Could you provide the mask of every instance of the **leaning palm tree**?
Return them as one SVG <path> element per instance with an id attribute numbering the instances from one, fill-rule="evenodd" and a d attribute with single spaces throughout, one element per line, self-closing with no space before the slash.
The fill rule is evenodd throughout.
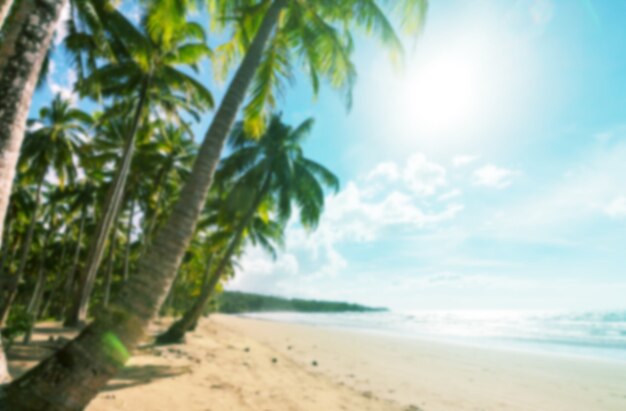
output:
<path id="1" fill-rule="evenodd" d="M 35 198 L 34 208 L 31 213 L 31 218 L 22 247 L 22 251 L 12 285 L 0 308 L 0 321 L 5 321 L 17 294 L 17 288 L 22 279 L 27 260 L 29 255 L 42 198 L 44 183 L 49 171 L 54 171 L 61 187 L 65 185 L 68 180 L 73 181 L 76 174 L 76 160 L 86 132 L 86 126 L 91 125 L 91 118 L 87 113 L 72 107 L 70 102 L 57 95 L 49 106 L 41 109 L 39 118 L 30 122 L 42 126 L 27 134 L 20 158 L 20 167 L 34 184 Z"/>
<path id="2" fill-rule="evenodd" d="M 254 218 L 265 201 L 276 205 L 274 212 L 282 222 L 288 221 L 292 213 L 292 203 L 298 205 L 300 222 L 304 227 L 313 228 L 318 223 L 324 204 L 324 186 L 334 190 L 338 189 L 339 183 L 337 177 L 325 167 L 303 155 L 302 144 L 314 124 L 312 119 L 307 120 L 294 129 L 282 123 L 279 116 L 274 116 L 263 136 L 258 141 L 246 133 L 244 124 L 237 125 L 229 142 L 232 153 L 221 163 L 217 176 L 222 181 L 235 181 L 225 201 L 227 210 L 231 210 L 230 220 L 238 221 L 234 229 L 233 234 L 201 295 L 192 307 L 162 335 L 156 340 L 160 343 L 171 343 L 180 342 L 186 334 L 199 319 L 232 257 L 247 233 L 257 233 L 251 237 L 262 245 L 269 245 L 265 240 L 270 237 L 264 234 L 278 233 L 279 227 L 274 225 L 262 226 Z M 238 204 L 248 204 L 247 208 L 238 213 Z"/>
<path id="3" fill-rule="evenodd" d="M 1 30 L 4 24 L 6 18 L 9 14 L 11 8 L 13 4 L 13 0 L 0 0 L 0 30 Z"/>
<path id="4" fill-rule="evenodd" d="M 14 10 L 12 18 L 5 21 L 2 27 L 3 36 L 0 45 L 0 88 L 2 95 L 0 102 L 0 232 L 1 232 L 11 191 L 11 187 L 22 142 L 33 93 L 58 20 L 65 0 L 54 0 L 44 3 L 31 0 L 19 1 Z"/>
<path id="5" fill-rule="evenodd" d="M 142 248 L 146 248 L 158 227 L 159 222 L 169 209 L 168 199 L 175 198 L 171 189 L 180 186 L 189 173 L 197 152 L 197 147 L 192 136 L 186 128 L 177 127 L 172 124 L 165 124 L 159 121 L 154 124 L 158 131 L 152 141 L 142 147 L 137 156 L 137 161 L 142 171 L 142 185 L 146 186 L 143 231 L 143 241 Z"/>
<path id="6" fill-rule="evenodd" d="M 264 13 L 249 32 L 255 33 L 214 117 L 201 146 L 194 166 L 168 219 L 154 239 L 149 249 L 137 263 L 137 271 L 118 294 L 118 298 L 70 343 L 7 387 L 5 402 L 18 411 L 47 409 L 68 410 L 82 409 L 121 368 L 129 358 L 129 351 L 139 343 L 149 323 L 157 314 L 170 288 L 182 259 L 194 233 L 197 220 L 205 203 L 225 141 L 248 92 L 272 35 L 292 29 L 294 36 L 285 36 L 291 46 L 289 50 L 300 50 L 316 85 L 323 78 L 333 80 L 335 86 L 343 86 L 353 78 L 353 67 L 334 63 L 338 61 L 348 62 L 352 44 L 338 38 L 339 34 L 355 29 L 373 32 L 388 44 L 397 44 L 397 39 L 383 9 L 387 6 L 405 6 L 408 11 L 402 18 L 409 21 L 421 21 L 426 0 L 363 0 L 308 2 L 298 0 L 248 1 L 241 0 L 223 1 L 213 0 L 214 15 L 219 15 L 222 8 L 227 12 L 220 17 L 245 14 L 247 10 L 260 10 Z M 310 24 L 307 30 L 299 23 L 298 16 L 305 16 Z M 334 75 L 341 70 L 345 75 Z"/>
<path id="7" fill-rule="evenodd" d="M 89 95 L 110 98 L 135 94 L 132 99 L 135 103 L 131 121 L 126 132 L 125 144 L 117 171 L 111 185 L 95 235 L 91 243 L 87 262 L 81 274 L 79 291 L 75 303 L 66 320 L 67 326 L 76 326 L 85 322 L 87 318 L 89 301 L 95 282 L 95 278 L 102 259 L 110 231 L 117 216 L 126 186 L 135 148 L 138 131 L 151 113 L 158 109 L 169 117 L 178 118 L 180 124 L 185 125 L 180 118 L 180 110 L 186 110 L 195 116 L 198 110 L 205 110 L 213 106 L 212 95 L 204 86 L 180 69 L 181 66 L 196 68 L 202 59 L 210 55 L 203 29 L 197 23 L 187 23 L 178 28 L 177 34 L 166 43 L 162 38 L 151 36 L 145 27 L 143 31 L 137 29 L 128 39 L 128 43 L 119 48 L 116 60 L 93 70 L 90 76 L 81 82 L 80 87 L 83 92 Z M 114 105 L 109 111 L 115 114 L 128 106 L 125 101 L 118 105 Z"/>

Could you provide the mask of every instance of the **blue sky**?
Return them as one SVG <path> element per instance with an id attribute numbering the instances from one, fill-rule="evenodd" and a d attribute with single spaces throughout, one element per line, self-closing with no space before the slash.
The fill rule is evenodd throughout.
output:
<path id="1" fill-rule="evenodd" d="M 289 89 L 281 107 L 286 121 L 298 123 L 311 115 L 317 124 L 306 146 L 307 153 L 336 172 L 343 182 L 339 194 L 328 197 L 326 212 L 316 233 L 306 233 L 294 223 L 289 227 L 286 247 L 275 262 L 254 248 L 241 260 L 241 271 L 228 288 L 289 296 L 349 300 L 401 310 L 438 309 L 624 309 L 626 224 L 626 53 L 625 2 L 581 0 L 538 0 L 494 1 L 433 0 L 424 33 L 408 54 L 404 70 L 392 66 L 385 51 L 367 39 L 359 40 L 356 61 L 359 74 L 352 111 L 347 114 L 340 96 L 326 87 L 314 103 L 305 80 Z M 71 72 L 58 61 L 51 77 L 51 88 L 62 89 L 71 83 Z M 49 89 L 38 94 L 34 107 L 49 97 Z"/>

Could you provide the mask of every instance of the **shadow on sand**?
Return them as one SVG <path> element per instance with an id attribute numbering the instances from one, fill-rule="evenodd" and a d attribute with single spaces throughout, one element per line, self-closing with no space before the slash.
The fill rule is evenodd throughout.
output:
<path id="1" fill-rule="evenodd" d="M 133 387 L 150 383 L 160 379 L 171 378 L 188 373 L 191 370 L 187 367 L 175 367 L 159 365 L 144 365 L 140 366 L 130 366 L 126 368 L 102 390 L 108 392 Z"/>
<path id="2" fill-rule="evenodd" d="M 167 378 L 171 378 L 190 372 L 189 367 L 174 367 L 163 365 L 139 365 L 135 366 L 129 366 L 122 370 L 109 384 L 103 391 L 109 392 L 150 383 L 156 380 Z M 19 377 L 40 361 L 53 354 L 55 350 L 64 344 L 57 344 L 46 341 L 34 341 L 27 345 L 20 343 L 14 343 L 11 347 L 8 354 L 11 375 L 15 378 Z"/>

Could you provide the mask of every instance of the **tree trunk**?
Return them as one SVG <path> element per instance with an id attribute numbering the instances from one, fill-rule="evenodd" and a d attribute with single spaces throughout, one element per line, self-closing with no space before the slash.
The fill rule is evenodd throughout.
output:
<path id="1" fill-rule="evenodd" d="M 7 23 L 4 31 L 5 35 L 0 46 L 0 106 L 0 233 L 4 221 L 15 173 L 15 169 L 24 135 L 26 120 L 41 67 L 52 39 L 61 10 L 66 0 L 20 0 L 12 17 Z"/>
<path id="2" fill-rule="evenodd" d="M 9 239 L 11 224 L 12 221 L 11 216 L 13 214 L 10 210 L 7 215 L 7 220 L 6 224 L 4 228 L 3 236 L 0 240 L 0 244 L 2 249 L 2 256 L 0 260 L 0 286 L 1 288 L 4 277 L 4 275 L 6 268 L 6 266 L 9 260 L 10 243 L 5 242 Z M 11 206 L 11 210 L 13 210 L 15 206 Z M 0 288 L 0 294 L 4 291 Z"/>
<path id="3" fill-rule="evenodd" d="M 3 27 L 5 35 L 0 46 L 0 108 L 0 233 L 2 230 L 15 173 L 15 169 L 24 135 L 26 120 L 43 61 L 50 45 L 61 10 L 66 0 L 21 0 L 10 21 Z M 0 304 L 3 308 L 0 313 L 0 324 L 4 321 L 15 296 L 15 292 L 10 292 Z"/>
<path id="4" fill-rule="evenodd" d="M 32 212 L 31 217 L 24 242 L 22 245 L 22 250 L 16 273 L 13 277 L 9 286 L 4 300 L 0 309 L 0 326 L 5 323 L 8 318 L 12 305 L 17 295 L 19 286 L 22 280 L 28 257 L 30 253 L 34 231 L 37 221 L 37 215 L 41 200 L 41 195 L 44 179 L 46 173 L 44 172 L 37 185 L 35 201 L 35 206 Z"/>
<path id="5" fill-rule="evenodd" d="M 6 306 L 7 299 L 12 288 L 14 277 L 9 274 L 11 272 L 14 262 L 18 260 L 18 256 L 23 240 L 24 235 L 18 235 L 16 234 L 10 257 L 8 258 L 7 267 L 5 267 L 6 273 L 0 280 L 0 318 L 2 318 L 2 312 L 4 312 L 4 308 L 2 308 Z M 0 321 L 0 327 L 2 324 Z M 8 243 L 5 245 L 9 245 Z"/>
<path id="6" fill-rule="evenodd" d="M 130 132 L 126 144 L 119 167 L 109 189 L 102 216 L 98 222 L 94 238 L 91 242 L 87 262 L 81 273 L 79 284 L 79 289 L 76 299 L 69 312 L 65 322 L 65 326 L 74 327 L 86 324 L 89 302 L 94 285 L 96 276 L 102 259 L 106 245 L 106 241 L 109 235 L 121 203 L 131 165 L 135 147 L 136 136 L 146 102 L 148 88 L 150 84 L 150 78 L 147 78 L 143 83 Z"/>
<path id="7" fill-rule="evenodd" d="M 35 324 L 37 320 L 46 285 L 46 276 L 45 265 L 50 238 L 52 237 L 52 233 L 55 229 L 56 211 L 56 204 L 53 203 L 51 207 L 51 215 L 49 227 L 45 235 L 42 249 L 38 267 L 38 275 L 34 290 L 26 311 L 28 315 L 32 318 L 32 322 L 31 326 L 24 336 L 24 343 L 29 344 L 32 333 L 32 328 Z"/>
<path id="8" fill-rule="evenodd" d="M 8 383 L 11 379 L 10 375 L 8 371 L 8 364 L 6 358 L 2 341 L 2 338 L 0 338 L 0 385 Z M 0 410 L 2 406 L 0 403 Z"/>
<path id="9" fill-rule="evenodd" d="M 0 0 L 0 31 L 3 27 L 5 21 L 9 14 L 11 7 L 13 3 L 13 0 Z"/>
<path id="10" fill-rule="evenodd" d="M 28 314 L 34 317 L 38 310 L 41 300 L 45 286 L 45 281 L 46 279 L 44 267 L 45 259 L 46 258 L 42 257 L 38 269 L 38 274 L 34 290 L 28 305 L 27 308 L 27 314 Z"/>
<path id="11" fill-rule="evenodd" d="M 31 319 L 31 322 L 29 328 L 26 332 L 23 339 L 23 344 L 29 344 L 32 334 L 33 327 L 34 327 L 37 320 L 37 316 L 42 299 L 45 286 L 45 281 L 46 279 L 43 264 L 40 264 L 38 271 L 38 276 L 34 290 L 30 301 L 27 307 L 27 313 Z"/>
<path id="12" fill-rule="evenodd" d="M 189 310 L 187 310 L 181 319 L 173 323 L 166 332 L 158 336 L 156 340 L 157 344 L 170 344 L 182 342 L 186 333 L 194 329 L 201 317 L 218 283 L 234 253 L 242 240 L 244 231 L 251 221 L 258 207 L 269 189 L 272 175 L 268 174 L 261 188 L 241 221 L 236 227 L 234 236 L 223 255 L 210 279 L 203 289 L 200 295 Z"/>
<path id="13" fill-rule="evenodd" d="M 209 282 L 211 278 L 211 270 L 213 263 L 213 259 L 214 255 L 212 252 L 209 256 L 202 279 L 201 288 L 201 292 L 209 287 Z M 194 323 L 190 325 L 189 330 L 191 331 L 195 331 L 200 317 L 198 317 Z"/>
<path id="14" fill-rule="evenodd" d="M 160 170 L 154 183 L 154 188 L 156 196 L 155 207 L 152 215 L 145 225 L 143 238 L 142 245 L 142 250 L 141 254 L 150 247 L 150 245 L 157 223 L 159 212 L 159 205 L 161 201 L 161 197 L 163 182 L 166 181 L 166 175 L 168 169 L 164 168 Z"/>
<path id="15" fill-rule="evenodd" d="M 264 48 L 278 20 L 280 12 L 286 5 L 286 0 L 275 0 L 270 7 L 241 65 L 228 89 L 202 145 L 192 171 L 169 218 L 155 238 L 150 250 L 138 262 L 138 269 L 121 291 L 118 298 L 71 342 L 8 386 L 4 403 L 13 411 L 81 411 L 98 392 L 123 366 L 130 356 L 129 351 L 136 347 L 150 322 L 156 315 L 165 297 L 195 230 L 196 222 L 205 203 L 222 147 L 261 59 Z"/>
<path id="16" fill-rule="evenodd" d="M 133 224 L 136 196 L 131 201 L 130 209 L 127 223 L 126 232 L 126 240 L 124 257 L 124 261 L 123 282 L 125 283 L 129 280 L 130 262 L 130 255 L 132 242 L 131 240 Z"/>
<path id="17" fill-rule="evenodd" d="M 78 269 L 80 258 L 81 245 L 87 214 L 87 207 L 83 205 L 79 226 L 79 230 L 76 242 L 76 246 L 72 260 L 72 264 L 70 270 L 70 274 L 66 277 L 66 281 L 64 289 L 66 296 L 70 296 L 74 295 L 75 287 L 74 288 L 75 279 Z"/>
<path id="18" fill-rule="evenodd" d="M 105 285 L 102 305 L 104 308 L 108 307 L 110 299 L 111 292 L 111 288 L 113 277 L 114 259 L 114 255 L 116 244 L 115 227 L 114 227 L 110 241 L 109 252 L 106 271 L 105 281 Z"/>
<path id="19" fill-rule="evenodd" d="M 47 298 L 46 298 L 42 308 L 37 314 L 37 318 L 44 318 L 48 312 L 49 309 L 56 296 L 57 292 L 63 287 L 64 282 L 60 275 L 60 273 L 64 271 L 65 262 L 67 255 L 67 245 L 69 236 L 71 232 L 68 225 L 63 235 L 62 243 L 62 249 L 61 254 L 57 268 L 57 277 L 59 277 L 54 285 L 52 286 Z"/>

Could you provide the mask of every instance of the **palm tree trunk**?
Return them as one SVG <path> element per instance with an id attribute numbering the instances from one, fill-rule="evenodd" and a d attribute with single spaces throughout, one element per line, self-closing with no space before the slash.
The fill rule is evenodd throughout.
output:
<path id="1" fill-rule="evenodd" d="M 130 262 L 130 255 L 132 242 L 131 240 L 133 224 L 136 196 L 131 201 L 130 209 L 127 223 L 126 232 L 126 241 L 125 248 L 124 261 L 123 282 L 125 283 L 129 280 Z"/>
<path id="2" fill-rule="evenodd" d="M 23 344 L 29 344 L 32 335 L 32 331 L 35 324 L 38 318 L 37 317 L 43 296 L 45 285 L 45 272 L 42 262 L 38 269 L 38 276 L 34 290 L 30 301 L 27 307 L 27 313 L 30 317 L 31 321 L 29 328 L 26 332 L 23 339 Z"/>
<path id="3" fill-rule="evenodd" d="M 214 254 L 212 252 L 209 256 L 202 279 L 201 288 L 199 289 L 204 290 L 209 287 L 209 283 L 211 279 L 211 270 L 213 263 Z M 189 331 L 195 331 L 200 317 L 198 317 L 194 323 L 189 326 Z"/>
<path id="4" fill-rule="evenodd" d="M 178 269 L 174 279 L 172 282 L 164 302 L 161 307 L 159 315 L 162 316 L 169 316 L 170 312 L 175 314 L 176 288 L 177 284 L 180 280 L 180 269 Z"/>
<path id="5" fill-rule="evenodd" d="M 54 202 L 51 207 L 51 215 L 49 227 L 45 235 L 38 267 L 38 275 L 34 290 L 26 310 L 27 314 L 31 317 L 32 321 L 31 325 L 24 337 L 24 343 L 29 344 L 32 333 L 32 329 L 38 319 L 38 315 L 45 289 L 46 283 L 46 275 L 45 266 L 49 242 L 52 236 L 54 229 L 56 217 L 56 205 Z"/>
<path id="6" fill-rule="evenodd" d="M 2 306 L 0 306 L 0 313 L 3 312 L 6 303 L 8 296 L 12 289 L 12 286 L 14 281 L 14 277 L 9 274 L 10 273 L 14 263 L 18 258 L 18 254 L 22 244 L 24 235 L 16 235 L 11 251 L 10 257 L 8 258 L 7 267 L 4 268 L 7 272 L 0 280 L 1 281 L 0 286 L 0 302 L 2 302 Z"/>
<path id="7" fill-rule="evenodd" d="M 9 14 L 11 7 L 13 3 L 13 0 L 0 0 L 0 30 L 1 30 L 7 17 Z"/>
<path id="8" fill-rule="evenodd" d="M 262 186 L 248 210 L 236 228 L 234 236 L 220 260 L 216 269 L 211 276 L 209 281 L 202 290 L 201 294 L 189 310 L 187 310 L 181 319 L 172 324 L 166 332 L 158 336 L 156 342 L 160 344 L 169 344 L 182 342 L 187 332 L 193 329 L 201 317 L 212 295 L 214 290 L 227 267 L 234 253 L 238 247 L 243 237 L 243 233 L 250 223 L 261 202 L 269 189 L 272 175 L 268 174 Z"/>
<path id="9" fill-rule="evenodd" d="M 38 269 L 38 274 L 37 279 L 34 290 L 26 310 L 27 314 L 28 314 L 34 317 L 37 312 L 43 295 L 43 291 L 45 287 L 45 279 L 46 279 L 44 267 L 45 258 L 42 256 Z"/>
<path id="10" fill-rule="evenodd" d="M 2 232 L 16 166 L 25 131 L 26 120 L 43 61 L 46 55 L 65 0 L 22 0 L 9 23 L 3 29 L 5 35 L 0 46 L 0 114 L 0 232 Z M 0 304 L 0 325 L 5 320 L 16 293 L 16 289 L 9 293 Z M 0 366 L 0 376 L 9 374 Z"/>
<path id="11" fill-rule="evenodd" d="M 114 260 L 114 255 L 116 244 L 115 227 L 114 227 L 110 241 L 109 252 L 106 271 L 105 281 L 105 285 L 102 305 L 104 308 L 108 307 L 110 299 L 111 292 L 111 288 L 113 276 Z"/>
<path id="12" fill-rule="evenodd" d="M 4 24 L 11 6 L 12 0 L 0 0 L 0 27 L 5 35 L 0 46 L 0 119 L 0 232 L 3 232 L 3 227 L 15 173 L 15 169 L 24 135 L 26 121 L 41 68 L 51 42 L 63 5 L 68 0 L 21 0 L 9 24 Z M 0 383 L 10 381 L 2 343 L 0 338 Z M 1 303 L 0 324 L 2 324 L 15 297 L 15 292 L 10 292 Z"/>
<path id="13" fill-rule="evenodd" d="M 168 220 L 155 238 L 153 244 L 144 257 L 139 259 L 137 272 L 122 289 L 115 301 L 73 340 L 56 353 L 7 386 L 4 401 L 12 411 L 32 411 L 36 410 L 73 411 L 83 409 L 106 383 L 121 369 L 130 356 L 129 352 L 140 342 L 147 327 L 161 306 L 195 230 L 197 220 L 205 203 L 222 147 L 261 59 L 264 48 L 278 21 L 280 13 L 287 4 L 287 0 L 275 0 L 270 7 L 250 47 L 228 89 L 202 145 L 192 171 Z"/>
<path id="14" fill-rule="evenodd" d="M 65 326 L 75 327 L 85 323 L 87 319 L 88 307 L 96 276 L 106 247 L 106 243 L 121 203 L 131 165 L 134 152 L 137 131 L 140 124 L 146 102 L 148 89 L 151 81 L 149 77 L 144 80 L 139 96 L 139 100 L 135 111 L 132 125 L 122 157 L 121 163 L 111 184 L 104 207 L 103 215 L 98 222 L 94 238 L 90 245 L 87 262 L 81 273 L 77 297 L 69 312 L 65 322 Z"/>
<path id="15" fill-rule="evenodd" d="M 5 34 L 0 45 L 0 102 L 0 233 L 4 221 L 15 173 L 15 168 L 24 135 L 26 120 L 41 67 L 52 39 L 56 25 L 60 17 L 60 12 L 66 0 L 21 0 L 17 5 L 12 17 L 7 23 L 3 30 Z"/>
<path id="16" fill-rule="evenodd" d="M 16 273 L 13 277 L 0 310 L 0 325 L 4 324 L 8 317 L 10 310 L 18 292 L 18 287 L 22 280 L 27 260 L 30 253 L 30 249 L 32 242 L 34 231 L 37 221 L 38 210 L 41 202 L 41 193 L 46 172 L 43 172 L 37 185 L 35 201 L 35 206 L 32 212 L 24 243 L 22 245 L 22 251 Z"/>
<path id="17" fill-rule="evenodd" d="M 151 217 L 148 221 L 144 230 L 144 238 L 142 246 L 144 250 L 148 249 L 155 230 L 158 217 L 159 213 L 159 205 L 161 201 L 161 198 L 163 182 L 166 181 L 166 168 L 162 168 L 159 172 L 155 180 L 154 187 L 156 198 L 154 211 Z"/>
<path id="18" fill-rule="evenodd" d="M 6 218 L 7 220 L 4 229 L 3 236 L 0 240 L 0 242 L 2 249 L 2 256 L 0 260 L 0 288 L 2 282 L 4 278 L 4 274 L 8 260 L 9 260 L 10 243 L 5 242 L 9 237 L 12 219 L 11 217 L 14 206 L 11 206 Z M 1 288 L 0 292 L 2 292 Z"/>
<path id="19" fill-rule="evenodd" d="M 67 277 L 64 289 L 66 295 L 73 295 L 75 278 L 77 273 L 80 259 L 81 244 L 87 215 L 87 207 L 83 205 L 79 226 L 79 230 L 76 241 L 76 246 L 72 260 L 72 264 L 70 269 L 70 273 Z"/>

